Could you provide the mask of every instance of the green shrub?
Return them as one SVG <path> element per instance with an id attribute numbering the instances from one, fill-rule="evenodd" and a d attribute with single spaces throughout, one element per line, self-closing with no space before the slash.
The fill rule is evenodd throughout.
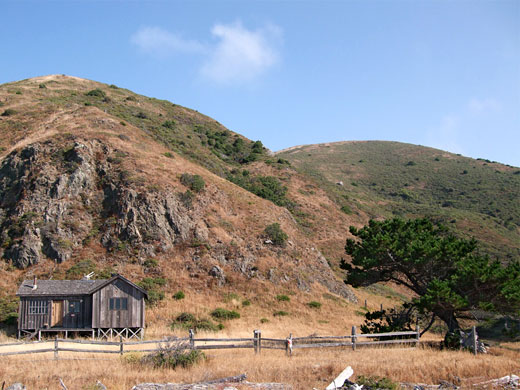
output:
<path id="1" fill-rule="evenodd" d="M 16 110 L 8 108 L 9 109 L 4 110 L 4 112 L 0 115 L 3 116 L 9 116 L 14 115 L 18 112 Z"/>
<path id="2" fill-rule="evenodd" d="M 282 294 L 276 296 L 276 299 L 281 302 L 284 301 L 288 302 L 290 301 L 290 297 L 286 295 Z"/>
<path id="3" fill-rule="evenodd" d="M 169 152 L 165 152 L 163 155 L 166 157 L 170 158 L 174 158 L 175 157 L 173 153 Z"/>
<path id="4" fill-rule="evenodd" d="M 19 299 L 15 296 L 4 296 L 0 298 L 0 323 L 7 325 L 15 325 L 17 321 L 18 315 L 18 305 Z"/>
<path id="5" fill-rule="evenodd" d="M 174 340 L 160 346 L 157 351 L 145 356 L 141 359 L 141 363 L 150 365 L 156 368 L 167 368 L 174 369 L 178 367 L 188 368 L 199 362 L 205 358 L 205 356 L 200 350 L 191 349 L 188 342 Z"/>
<path id="6" fill-rule="evenodd" d="M 145 113 L 141 111 L 139 112 L 138 112 L 135 116 L 140 119 L 148 119 L 148 115 Z"/>
<path id="7" fill-rule="evenodd" d="M 261 318 L 260 321 L 260 323 L 265 324 L 263 323 L 268 323 L 269 321 L 269 319 L 265 318 Z"/>
<path id="8" fill-rule="evenodd" d="M 251 304 L 250 300 L 246 299 L 242 301 L 242 306 L 247 307 L 245 306 L 250 306 Z"/>
<path id="9" fill-rule="evenodd" d="M 85 94 L 88 96 L 96 97 L 105 98 L 106 96 L 105 92 L 98 88 L 91 90 Z"/>
<path id="10" fill-rule="evenodd" d="M 159 277 L 154 278 L 148 277 L 143 279 L 138 283 L 137 283 L 139 287 L 143 288 L 147 293 L 148 297 L 147 298 L 147 302 L 152 305 L 164 299 L 165 295 L 163 291 L 160 291 L 160 287 L 163 287 L 167 282 L 165 278 Z"/>
<path id="11" fill-rule="evenodd" d="M 366 388 L 378 389 L 385 390 L 397 390 L 401 387 L 398 384 L 385 377 L 380 377 L 374 376 L 372 377 L 358 376 L 356 380 L 357 384 Z"/>
<path id="12" fill-rule="evenodd" d="M 39 83 L 39 88 L 42 89 L 46 89 L 47 88 L 45 84 L 41 83 L 40 85 Z"/>
<path id="13" fill-rule="evenodd" d="M 216 319 L 221 320 L 227 320 L 236 319 L 240 318 L 240 314 L 237 312 L 233 310 L 229 310 L 222 308 L 217 308 L 211 312 L 211 316 Z"/>
<path id="14" fill-rule="evenodd" d="M 267 226 L 264 231 L 265 235 L 272 241 L 274 245 L 283 246 L 284 246 L 288 238 L 288 236 L 281 228 L 279 224 L 280 223 L 274 223 L 272 224 Z"/>
<path id="15" fill-rule="evenodd" d="M 315 301 L 311 301 L 307 303 L 307 307 L 308 306 L 312 309 L 319 309 L 321 306 L 321 302 Z"/>
<path id="16" fill-rule="evenodd" d="M 110 87 L 108 88 L 114 89 L 118 89 L 118 87 L 116 85 L 112 84 L 108 86 Z"/>
<path id="17" fill-rule="evenodd" d="M 170 326 L 172 330 L 177 329 L 182 329 L 187 330 L 192 329 L 195 331 L 203 330 L 201 331 L 211 331 L 215 332 L 223 329 L 223 326 L 214 324 L 211 320 L 207 319 L 197 319 L 195 315 L 185 312 L 180 314 L 171 322 Z"/>
<path id="18" fill-rule="evenodd" d="M 158 262 L 157 260 L 153 258 L 148 258 L 143 264 L 144 267 L 149 268 L 156 268 L 158 266 Z"/>
<path id="19" fill-rule="evenodd" d="M 343 205 L 342 207 L 341 205 L 341 211 L 348 215 L 352 214 L 352 212 L 351 208 L 347 205 Z"/>
<path id="20" fill-rule="evenodd" d="M 237 185 L 249 191 L 258 196 L 271 201 L 277 205 L 291 209 L 295 208 L 296 204 L 288 199 L 286 196 L 288 188 L 285 185 L 284 187 L 278 178 L 271 176 L 258 176 L 252 177 L 248 171 L 241 171 L 237 169 L 233 169 L 227 176 L 227 179 Z"/>
<path id="21" fill-rule="evenodd" d="M 181 300 L 185 298 L 185 293 L 183 291 L 179 291 L 177 292 L 173 295 L 173 298 L 176 300 Z"/>
<path id="22" fill-rule="evenodd" d="M 203 179 L 200 175 L 192 175 L 188 173 L 183 173 L 180 179 L 181 183 L 196 193 L 198 193 L 204 189 L 205 183 Z"/>
<path id="23" fill-rule="evenodd" d="M 311 308 L 317 309 L 321 308 L 322 304 L 320 302 L 316 301 L 311 301 L 306 304 Z"/>
<path id="24" fill-rule="evenodd" d="M 288 312 L 280 310 L 281 311 L 277 311 L 273 313 L 273 316 L 277 317 L 278 316 L 288 316 L 289 314 Z"/>
<path id="25" fill-rule="evenodd" d="M 163 291 L 151 290 L 146 293 L 148 294 L 147 301 L 150 305 L 153 305 L 157 303 L 165 298 L 165 294 Z"/>
<path id="26" fill-rule="evenodd" d="M 171 130 L 175 129 L 176 124 L 175 121 L 171 120 L 168 120 L 164 122 L 163 121 L 162 126 Z"/>
<path id="27" fill-rule="evenodd" d="M 85 259 L 80 261 L 69 268 L 65 273 L 67 279 L 80 279 L 84 276 L 92 272 L 96 272 L 96 267 L 93 261 L 89 259 Z"/>

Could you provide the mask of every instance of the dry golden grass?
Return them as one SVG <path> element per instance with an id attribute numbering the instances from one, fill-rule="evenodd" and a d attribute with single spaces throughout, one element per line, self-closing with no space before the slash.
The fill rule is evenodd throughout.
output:
<path id="1" fill-rule="evenodd" d="M 137 383 L 150 382 L 190 383 L 245 373 L 251 382 L 280 382 L 292 384 L 295 389 L 323 389 L 348 365 L 353 367 L 355 375 L 384 376 L 399 382 L 437 383 L 441 380 L 453 380 L 455 376 L 463 378 L 462 386 L 509 374 L 520 372 L 520 353 L 482 355 L 475 357 L 467 352 L 439 351 L 427 349 L 394 349 L 360 349 L 354 352 L 348 349 L 320 350 L 296 350 L 292 357 L 286 357 L 283 351 L 264 350 L 261 355 L 254 355 L 253 350 L 227 351 L 211 351 L 206 353 L 207 359 L 202 363 L 189 369 L 168 370 L 164 369 L 155 369 L 125 362 L 126 358 L 114 357 L 82 360 L 66 357 L 71 360 L 53 361 L 51 353 L 46 356 L 40 355 L 5 358 L 0 363 L 0 377 L 8 383 L 21 381 L 31 389 L 48 389 L 57 388 L 60 376 L 71 389 L 87 389 L 99 380 L 112 390 L 129 389 Z"/>

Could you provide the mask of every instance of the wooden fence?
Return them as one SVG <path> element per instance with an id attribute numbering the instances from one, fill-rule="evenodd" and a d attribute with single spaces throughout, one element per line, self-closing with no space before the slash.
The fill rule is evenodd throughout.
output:
<path id="1" fill-rule="evenodd" d="M 189 337 L 183 338 L 167 338 L 159 340 L 135 341 L 123 341 L 122 337 L 117 341 L 105 341 L 66 339 L 58 338 L 40 341 L 0 344 L 0 356 L 18 355 L 42 353 L 53 353 L 56 360 L 61 352 L 104 354 L 115 354 L 152 352 L 171 343 L 184 342 L 190 349 L 205 350 L 230 349 L 240 348 L 251 349 L 258 354 L 264 349 L 272 349 L 285 350 L 288 355 L 292 355 L 293 349 L 350 347 L 354 352 L 359 345 L 365 347 L 398 344 L 402 344 L 416 347 L 419 343 L 420 333 L 418 326 L 415 331 L 408 331 L 373 334 L 359 334 L 353 326 L 351 335 L 335 336 L 323 336 L 313 335 L 305 337 L 293 337 L 291 333 L 286 339 L 268 338 L 263 338 L 260 330 L 254 330 L 252 338 L 196 338 L 193 331 L 189 330 Z M 3 353 L 2 349 L 11 349 Z"/>

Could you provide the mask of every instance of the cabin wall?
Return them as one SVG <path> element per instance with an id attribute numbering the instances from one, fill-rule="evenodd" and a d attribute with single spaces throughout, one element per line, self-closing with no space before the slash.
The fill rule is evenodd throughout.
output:
<path id="1" fill-rule="evenodd" d="M 21 297 L 20 300 L 18 325 L 18 329 L 30 330 L 51 327 L 53 306 L 52 301 L 63 301 L 62 324 L 55 327 L 64 328 L 90 328 L 92 322 L 91 317 L 92 313 L 91 306 L 91 296 L 85 296 L 61 297 L 59 296 L 49 296 L 45 297 Z M 41 302 L 46 309 L 46 313 L 36 314 L 30 314 L 29 307 L 31 302 Z M 75 306 L 74 301 L 79 308 L 74 309 Z"/>
<path id="2" fill-rule="evenodd" d="M 144 327 L 144 294 L 139 290 L 121 280 L 117 279 L 110 284 L 95 292 L 92 296 L 92 328 L 140 328 Z M 110 298 L 127 298 L 128 305 L 126 310 L 118 309 L 120 310 L 110 309 Z"/>
<path id="3" fill-rule="evenodd" d="M 27 298 L 21 297 L 20 300 L 18 325 L 18 329 L 35 329 L 42 328 L 46 326 L 50 325 L 51 313 L 51 301 L 48 297 L 42 298 Z M 38 314 L 29 314 L 29 305 L 31 301 L 42 302 L 40 303 L 46 307 L 46 313 Z"/>

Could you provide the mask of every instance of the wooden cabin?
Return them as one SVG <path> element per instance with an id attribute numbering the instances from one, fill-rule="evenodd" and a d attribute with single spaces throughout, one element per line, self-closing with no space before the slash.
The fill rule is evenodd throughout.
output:
<path id="1" fill-rule="evenodd" d="M 41 333 L 50 332 L 63 332 L 66 336 L 70 332 L 90 332 L 93 338 L 111 338 L 115 336 L 122 336 L 126 338 L 138 337 L 142 338 L 145 325 L 145 300 L 147 292 L 119 274 L 109 279 L 101 280 L 92 280 L 88 279 L 74 280 L 26 280 L 20 285 L 17 294 L 20 298 L 18 325 L 18 336 L 29 335 L 41 337 Z"/>

